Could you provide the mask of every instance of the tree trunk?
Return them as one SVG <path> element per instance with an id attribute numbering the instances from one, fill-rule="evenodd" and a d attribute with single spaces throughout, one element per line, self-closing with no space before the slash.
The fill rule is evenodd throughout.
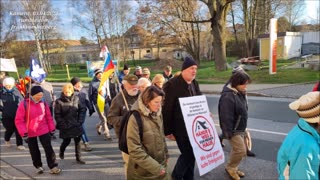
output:
<path id="1" fill-rule="evenodd" d="M 214 33 L 212 34 L 214 38 L 213 44 L 214 58 L 216 66 L 216 70 L 219 71 L 225 71 L 227 69 L 226 60 L 226 42 L 221 37 L 218 33 Z M 214 32 L 214 27 L 213 30 Z M 218 52 L 220 53 L 217 53 Z"/>

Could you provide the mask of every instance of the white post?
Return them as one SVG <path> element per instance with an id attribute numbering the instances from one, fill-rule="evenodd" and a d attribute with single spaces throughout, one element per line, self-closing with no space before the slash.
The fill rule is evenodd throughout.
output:
<path id="1" fill-rule="evenodd" d="M 277 19 L 273 18 L 271 19 L 270 20 L 270 43 L 269 60 L 269 74 L 276 74 L 276 67 L 277 49 Z"/>

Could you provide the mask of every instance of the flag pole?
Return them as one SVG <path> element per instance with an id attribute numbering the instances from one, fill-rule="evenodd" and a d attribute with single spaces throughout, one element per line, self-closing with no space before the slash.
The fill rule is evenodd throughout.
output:
<path id="1" fill-rule="evenodd" d="M 117 73 L 115 72 L 116 77 L 116 81 L 118 84 L 119 90 L 122 95 L 123 99 L 125 103 L 126 108 L 129 112 L 131 110 L 129 109 L 127 101 L 124 94 L 120 83 L 118 77 Z"/>

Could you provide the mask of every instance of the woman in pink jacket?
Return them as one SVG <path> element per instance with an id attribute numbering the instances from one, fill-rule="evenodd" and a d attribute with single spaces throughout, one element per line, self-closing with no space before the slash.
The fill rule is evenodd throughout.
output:
<path id="1" fill-rule="evenodd" d="M 33 164 L 37 169 L 37 174 L 42 174 L 44 170 L 42 166 L 41 156 L 39 148 L 37 139 L 38 137 L 45 151 L 47 163 L 51 174 L 58 174 L 61 172 L 56 161 L 56 157 L 51 144 L 51 134 L 53 134 L 55 130 L 55 126 L 51 115 L 49 107 L 43 99 L 43 89 L 39 86 L 33 86 L 31 89 L 31 94 L 30 98 L 26 99 L 19 104 L 16 115 L 15 119 L 15 123 L 17 127 L 19 134 L 25 139 L 28 144 Z"/>

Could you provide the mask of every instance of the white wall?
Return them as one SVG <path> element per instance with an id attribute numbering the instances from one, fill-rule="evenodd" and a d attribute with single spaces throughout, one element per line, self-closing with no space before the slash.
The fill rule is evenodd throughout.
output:
<path id="1" fill-rule="evenodd" d="M 285 57 L 283 58 L 288 59 L 295 57 L 299 57 L 301 54 L 302 36 L 297 35 L 293 35 L 293 36 L 288 35 L 284 37 Z"/>

